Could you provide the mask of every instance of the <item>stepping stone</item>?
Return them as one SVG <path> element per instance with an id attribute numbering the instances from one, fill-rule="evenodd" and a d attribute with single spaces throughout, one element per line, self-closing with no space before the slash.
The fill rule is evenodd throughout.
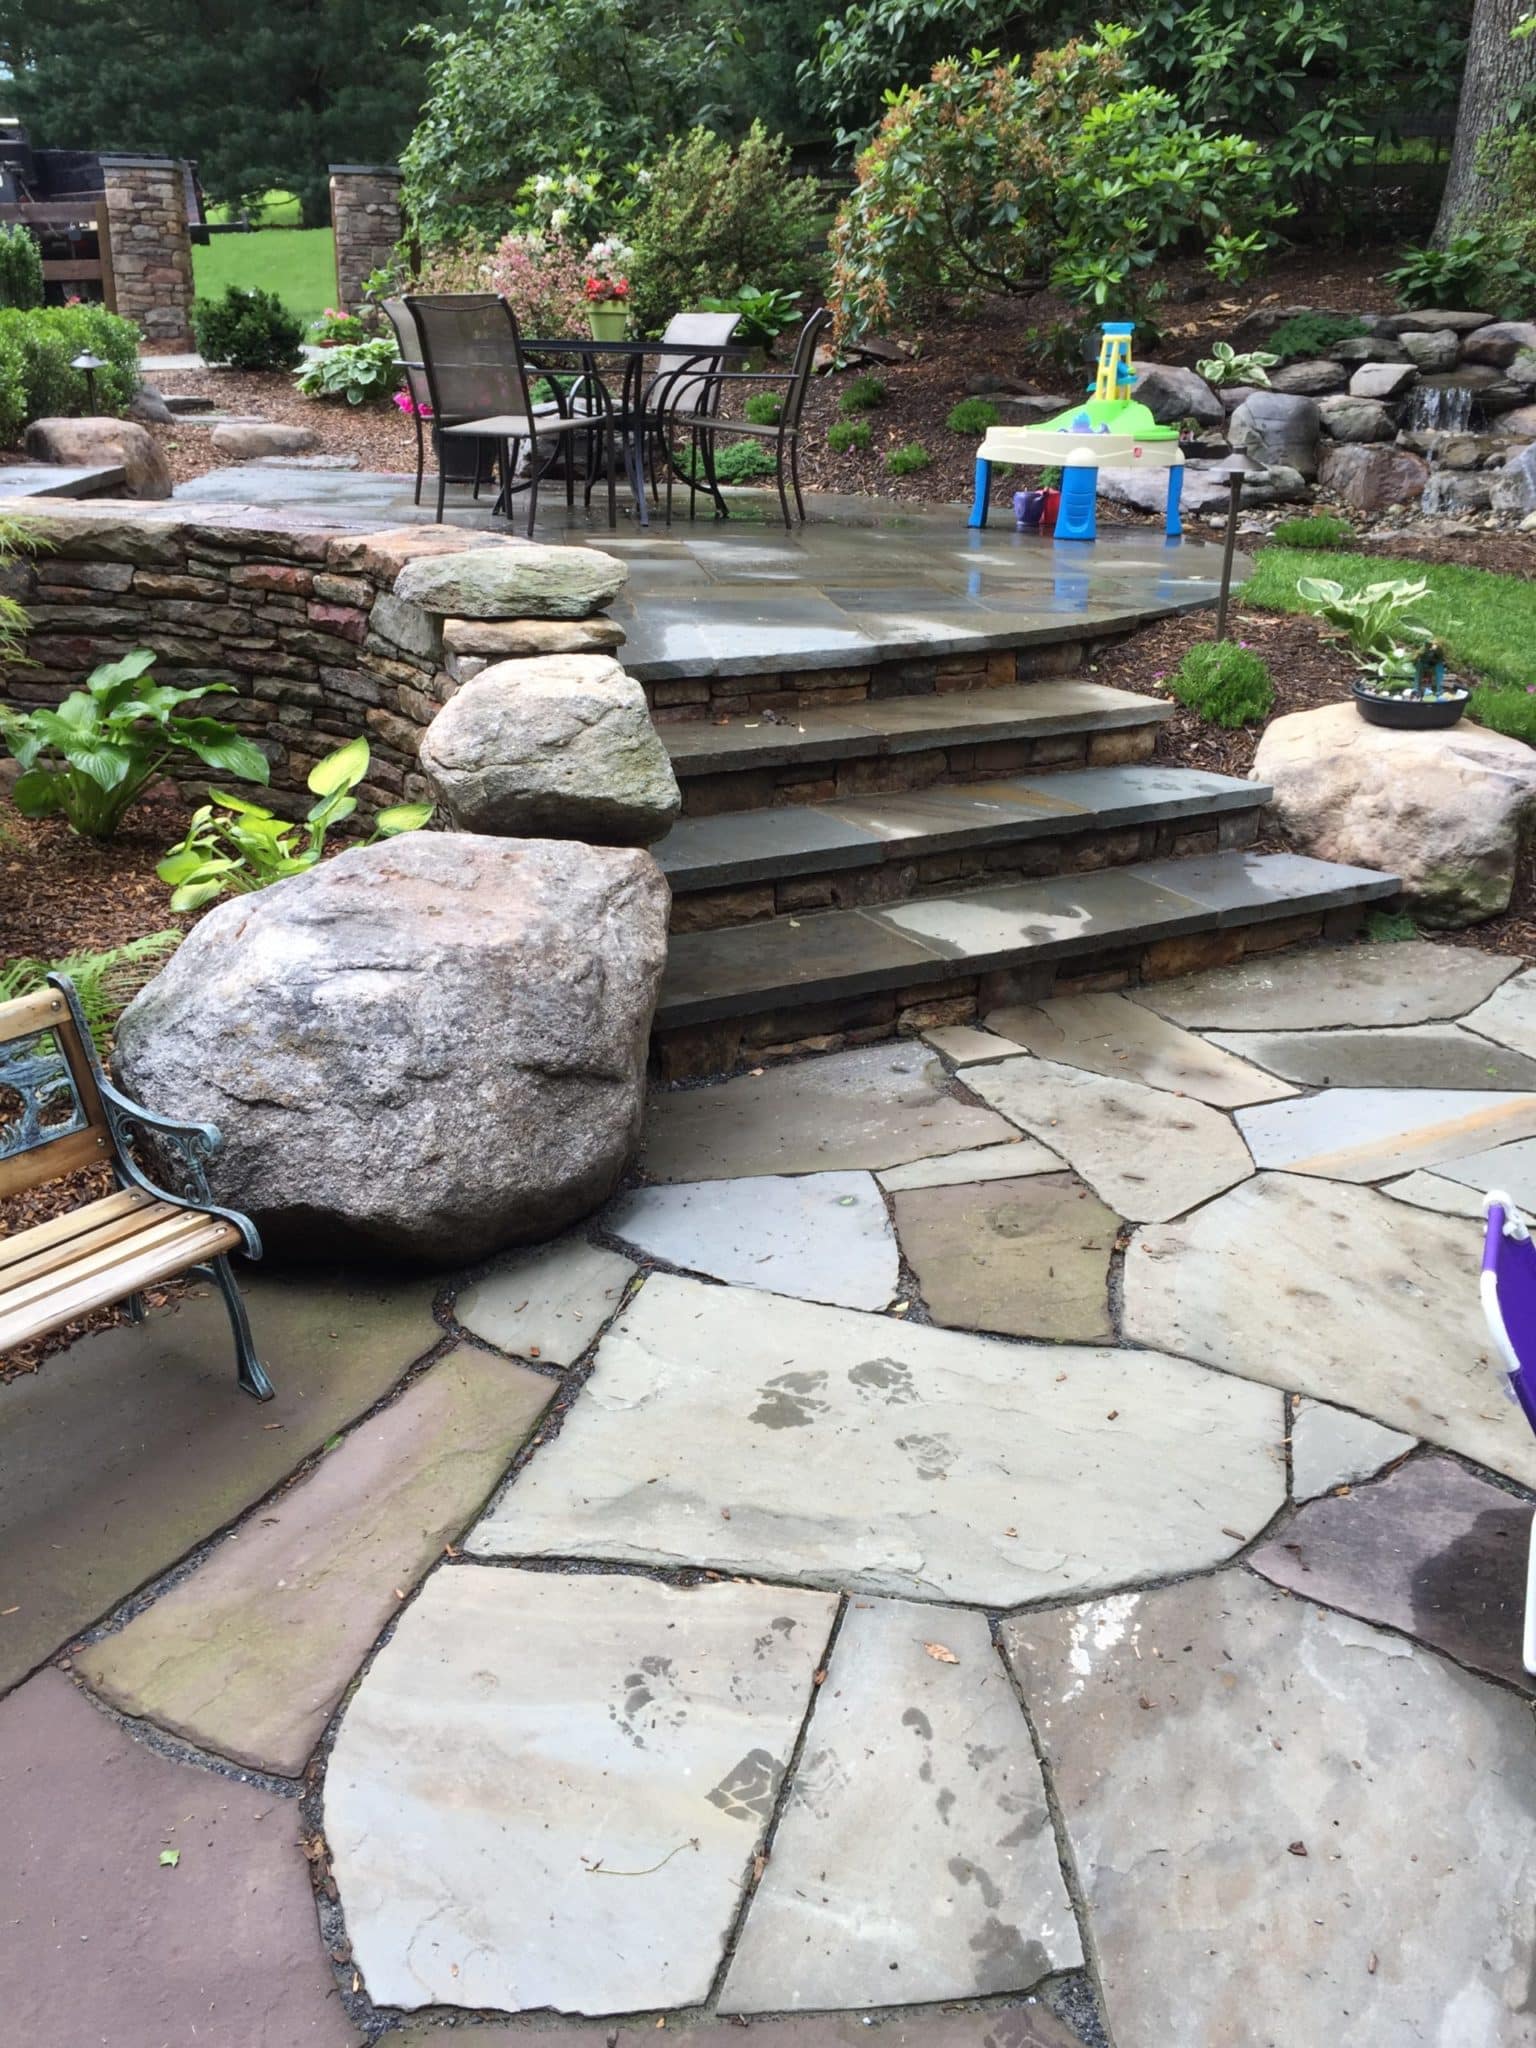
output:
<path id="1" fill-rule="evenodd" d="M 1257 1166 L 1360 1184 L 1442 1163 L 1511 1140 L 1536 1136 L 1536 1094 L 1485 1091 L 1378 1088 L 1332 1088 L 1315 1095 L 1238 1111 L 1235 1119 Z"/>
<path id="2" fill-rule="evenodd" d="M 1040 1771 L 1024 1719 L 982 1615 L 930 1605 L 856 1600 L 849 1607 L 816 1702 L 767 1867 L 749 1906 L 718 2008 L 727 2014 L 915 2004 L 1027 1990 L 1049 1973 L 1082 1963 L 1081 1943 L 1062 1876 Z"/>
<path id="3" fill-rule="evenodd" d="M 631 1261 L 573 1235 L 531 1251 L 515 1253 L 497 1262 L 486 1276 L 459 1291 L 454 1308 L 455 1321 L 475 1335 L 505 1352 L 559 1366 L 572 1365 L 614 1314 L 636 1269 Z"/>
<path id="4" fill-rule="evenodd" d="M 242 1280 L 256 1337 L 278 1388 L 275 1400 L 260 1405 L 237 1390 L 227 1314 L 212 1289 L 201 1289 L 177 1310 L 87 1336 L 51 1358 L 39 1372 L 0 1387 L 6 1482 L 0 1489 L 0 1608 L 19 1611 L 0 1617 L 0 1690 L 9 1685 L 263 1496 L 356 1416 L 371 1408 L 443 1334 L 431 1315 L 433 1282 L 386 1288 L 288 1273 Z"/>
<path id="5" fill-rule="evenodd" d="M 680 1591 L 636 1576 L 550 1574 L 453 1566 L 436 1573 L 350 1701 L 326 1772 L 325 1824 L 355 1959 L 374 2005 L 607 2014 L 695 2005 L 708 1996 L 812 1694 L 837 1604 L 830 1596 L 763 1586 L 711 1584 Z"/>
<path id="6" fill-rule="evenodd" d="M 1435 1173 L 1415 1172 L 1395 1181 L 1382 1183 L 1381 1192 L 1397 1200 L 1437 1213 L 1481 1222 L 1484 1213 L 1481 1196 L 1470 1189 Z"/>
<path id="7" fill-rule="evenodd" d="M 360 1424 L 308 1475 L 120 1631 L 78 1654 L 75 1668 L 111 1705 L 238 1762 L 287 1776 L 299 1776 L 354 1673 L 399 1607 L 400 1598 L 440 1556 L 487 1497 L 555 1391 L 555 1381 L 462 1346 L 417 1380 L 395 1403 Z"/>
<path id="8" fill-rule="evenodd" d="M 1249 1151 L 1227 1117 L 1206 1106 L 1129 1079 L 1111 1079 L 1041 1058 L 1021 1058 L 968 1072 L 967 1085 L 1016 1123 L 1060 1153 L 1116 1214 L 1137 1221 L 1166 1220 L 1207 1200 L 1253 1173 Z"/>
<path id="9" fill-rule="evenodd" d="M 946 1186 L 1013 1178 L 1040 1173 L 1054 1174 L 1062 1171 L 1063 1160 L 1037 1141 L 1017 1135 L 1012 1145 L 996 1145 L 915 1162 L 882 1171 L 876 1178 L 888 1194 L 910 1189 Z"/>
<path id="10" fill-rule="evenodd" d="M 1264 1174 L 1177 1224 L 1137 1232 L 1125 1257 L 1123 1330 L 1127 1341 L 1180 1353 L 1252 1380 L 1265 1381 L 1370 1414 L 1389 1426 L 1460 1453 L 1530 1485 L 1536 1485 L 1536 1440 L 1503 1390 L 1477 1295 L 1482 1232 L 1385 1198 L 1372 1189 Z"/>
<path id="11" fill-rule="evenodd" d="M 1282 1505 L 1281 1404 L 1272 1392 L 1153 1353 L 1060 1346 L 1024 1346 L 654 1274 L 603 1339 L 589 1384 L 556 1438 L 497 1499 L 465 1545 L 475 1555 L 585 1557 L 718 1568 L 875 1592 L 1004 1606 L 1222 1562 Z"/>
<path id="12" fill-rule="evenodd" d="M 1265 2048 L 1401 2048 L 1417 2039 L 1513 2048 L 1526 2034 L 1533 1951 L 1528 1881 L 1536 1816 L 1536 1749 L 1527 1702 L 1389 1634 L 1276 1592 L 1242 1571 L 1008 1621 L 1002 1631 L 1055 1789 L 1090 1922 L 1110 2031 L 1123 2048 L 1223 2048 L 1261 2039 Z"/>
<path id="13" fill-rule="evenodd" d="M 878 2048 L 1084 2048 L 1087 2037 L 1072 2029 L 1037 1998 L 1010 2005 L 993 2004 L 966 2012 L 921 2011 L 880 2021 Z M 870 2048 L 871 2028 L 868 2018 L 827 2015 L 755 2021 L 750 2034 L 751 2048 Z M 558 2032 L 563 2048 L 646 2048 L 653 2021 L 618 2028 L 611 2024 L 564 2026 Z M 740 2022 L 705 2023 L 667 2026 L 668 2048 L 742 2048 L 745 2037 Z M 530 2038 L 527 2027 L 492 2025 L 473 2030 L 473 2048 L 525 2048 Z M 440 2028 L 408 2026 L 387 2036 L 388 2048 L 443 2048 L 445 2037 Z"/>
<path id="14" fill-rule="evenodd" d="M 1438 1163 L 1435 1173 L 1417 1172 L 1389 1185 L 1383 1190 L 1403 1200 L 1446 1213 L 1482 1219 L 1484 1212 L 1483 1195 L 1496 1191 L 1506 1194 L 1523 1210 L 1536 1209 L 1536 1140 L 1520 1140 Z"/>
<path id="15" fill-rule="evenodd" d="M 1136 990 L 1130 999 L 1190 1028 L 1235 1031 L 1315 1030 L 1339 1026 L 1395 1026 L 1458 1018 L 1484 1000 L 1513 973 L 1517 963 L 1467 948 L 1414 941 L 1390 944 L 1325 947 L 1302 953 L 1280 954 Z"/>
<path id="16" fill-rule="evenodd" d="M 1468 1029 L 1517 1052 L 1536 1058 L 1536 970 L 1526 970 L 1506 980 L 1477 1008 L 1469 1012 L 1462 1020 Z"/>
<path id="17" fill-rule="evenodd" d="M 1029 1179 L 912 1190 L 895 1195 L 896 1226 L 904 1254 L 916 1272 L 921 1293 L 935 1321 L 946 1326 L 1053 1340 L 1112 1341 L 1114 1333 L 1108 1302 L 1108 1273 L 1120 1222 L 1072 1173 L 1057 1173 Z"/>
<path id="18" fill-rule="evenodd" d="M 85 2048 L 85 2044 L 196 2044 L 196 2048 L 360 2048 L 363 2036 L 347 2021 L 322 1944 L 300 1836 L 305 1830 L 298 1802 L 240 1780 L 168 1761 L 97 1710 L 60 1674 L 49 1670 L 0 1702 L 0 1982 L 5 1983 L 6 2031 L 20 2048 Z"/>
<path id="19" fill-rule="evenodd" d="M 648 1109 L 643 1167 L 652 1181 L 677 1181 L 890 1166 L 1006 1140 L 1015 1134 L 1003 1119 L 948 1092 L 949 1079 L 938 1059 L 919 1043 L 898 1043 L 816 1058 L 736 1078 L 714 1086 L 654 1093 Z"/>
<path id="20" fill-rule="evenodd" d="M 1536 1060 L 1507 1050 L 1454 1025 L 1422 1025 L 1392 1029 L 1213 1034 L 1211 1042 L 1288 1080 L 1320 1087 L 1463 1090 L 1524 1090 L 1536 1086 Z"/>
<path id="21" fill-rule="evenodd" d="M 898 1246 L 877 1184 L 868 1172 L 828 1172 L 793 1178 L 777 1176 L 648 1186 L 621 1197 L 603 1218 L 605 1228 L 647 1256 L 725 1281 L 806 1299 L 868 1309 L 886 1308 L 897 1292 L 900 1278 Z"/>
<path id="22" fill-rule="evenodd" d="M 986 1018 L 988 1029 L 1020 1044 L 1032 1053 L 1101 1075 L 1132 1079 L 1224 1108 L 1276 1099 L 1294 1092 L 1263 1072 L 1116 993 L 1067 997 L 994 1011 Z"/>
<path id="23" fill-rule="evenodd" d="M 990 1031 L 967 1026 L 938 1027 L 923 1034 L 924 1042 L 960 1068 L 980 1062 L 992 1061 L 1016 1055 L 1016 1046 L 1007 1038 Z"/>
<path id="24" fill-rule="evenodd" d="M 1292 1497 L 1303 1502 L 1373 1475 L 1417 1446 L 1415 1437 L 1389 1429 L 1367 1417 L 1320 1402 L 1299 1399 L 1294 1405 L 1291 1427 Z"/>
<path id="25" fill-rule="evenodd" d="M 1276 1537 L 1257 1547 L 1248 1560 L 1254 1570 L 1277 1585 L 1376 1624 L 1394 1628 L 1478 1671 L 1534 1693 L 1536 1685 L 1521 1665 L 1526 1569 L 1533 1508 L 1442 1455 L 1413 1460 L 1374 1484 L 1314 1500 Z"/>

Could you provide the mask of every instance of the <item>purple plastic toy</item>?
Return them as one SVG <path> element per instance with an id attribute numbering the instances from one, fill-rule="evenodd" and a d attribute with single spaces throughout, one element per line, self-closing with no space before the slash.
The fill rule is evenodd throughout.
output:
<path id="1" fill-rule="evenodd" d="M 1485 1197 L 1486 1229 L 1480 1286 L 1482 1303 L 1489 1330 L 1501 1354 L 1507 1376 L 1507 1391 L 1521 1408 L 1530 1427 L 1536 1432 L 1536 1247 L 1526 1220 L 1507 1194 L 1493 1190 Z M 1536 1526 L 1534 1522 L 1528 1561 L 1522 1661 L 1527 1671 L 1536 1676 Z"/>

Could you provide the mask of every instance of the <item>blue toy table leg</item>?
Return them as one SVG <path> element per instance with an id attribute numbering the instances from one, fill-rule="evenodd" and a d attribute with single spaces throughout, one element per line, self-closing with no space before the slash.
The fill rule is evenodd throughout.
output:
<path id="1" fill-rule="evenodd" d="M 991 461 L 978 455 L 975 466 L 975 492 L 972 510 L 968 522 L 969 528 L 984 528 L 987 523 L 991 478 Z"/>
<path id="2" fill-rule="evenodd" d="M 1166 536 L 1172 538 L 1182 537 L 1180 508 L 1184 467 L 1181 463 L 1169 466 L 1166 507 Z"/>
<path id="3" fill-rule="evenodd" d="M 1097 468 L 1093 464 L 1069 462 L 1063 469 L 1060 504 L 1055 527 L 1055 536 L 1058 541 L 1094 541 L 1096 537 L 1096 502 Z"/>

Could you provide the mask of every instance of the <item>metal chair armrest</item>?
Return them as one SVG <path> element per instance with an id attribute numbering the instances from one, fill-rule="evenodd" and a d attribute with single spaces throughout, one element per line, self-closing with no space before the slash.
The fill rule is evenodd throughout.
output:
<path id="1" fill-rule="evenodd" d="M 173 1119 L 150 1110 L 124 1094 L 103 1074 L 98 1073 L 97 1086 L 113 1139 L 116 1168 L 129 1182 L 171 1206 L 216 1216 L 239 1231 L 246 1255 L 254 1260 L 263 1256 L 260 1236 L 249 1217 L 212 1201 L 203 1162 L 222 1146 L 222 1135 L 214 1124 Z M 142 1128 L 175 1158 L 194 1192 L 190 1195 L 171 1191 L 151 1178 L 134 1156 L 134 1125 Z"/>

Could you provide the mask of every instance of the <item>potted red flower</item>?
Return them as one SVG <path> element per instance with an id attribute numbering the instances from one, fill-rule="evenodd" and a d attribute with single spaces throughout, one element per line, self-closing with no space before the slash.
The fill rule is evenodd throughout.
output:
<path id="1" fill-rule="evenodd" d="M 589 329 L 594 340 L 623 340 L 627 332 L 629 284 L 627 278 L 618 272 L 615 262 L 621 253 L 618 243 L 600 240 L 588 251 L 588 261 L 593 267 L 585 279 L 583 289 L 588 305 Z"/>

